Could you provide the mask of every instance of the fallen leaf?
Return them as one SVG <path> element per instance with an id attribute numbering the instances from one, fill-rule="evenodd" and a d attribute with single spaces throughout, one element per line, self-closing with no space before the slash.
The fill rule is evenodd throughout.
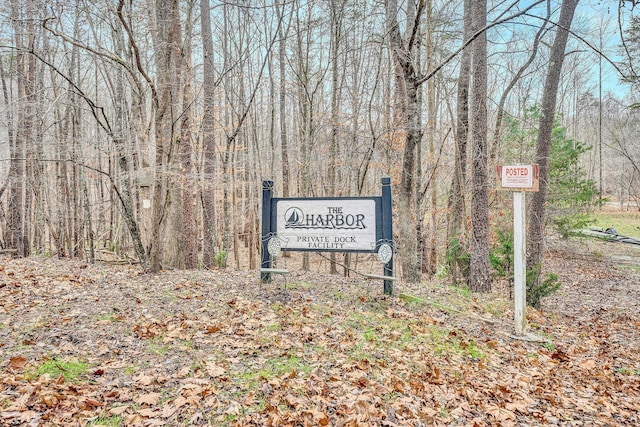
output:
<path id="1" fill-rule="evenodd" d="M 158 404 L 159 401 L 161 396 L 159 393 L 153 392 L 151 393 L 150 393 L 138 396 L 135 400 L 136 403 L 143 404 L 151 405 L 152 406 Z"/>
<path id="2" fill-rule="evenodd" d="M 586 359 L 588 360 L 584 360 L 579 363 L 580 368 L 587 370 L 590 370 L 595 368 L 596 366 L 596 361 L 592 359 Z"/>
<path id="3" fill-rule="evenodd" d="M 123 406 L 119 406 L 111 408 L 109 411 L 110 414 L 116 416 L 121 415 L 127 411 L 130 407 L 129 405 L 125 405 Z"/>
<path id="4" fill-rule="evenodd" d="M 10 358 L 9 367 L 11 370 L 17 373 L 21 373 L 26 365 L 27 362 L 25 358 L 21 356 L 16 356 L 18 357 L 14 357 Z"/>
<path id="5" fill-rule="evenodd" d="M 500 422 L 516 420 L 516 416 L 513 412 L 495 405 L 487 405 L 484 410 L 493 417 Z"/>
<path id="6" fill-rule="evenodd" d="M 570 359 L 568 355 L 563 351 L 562 350 L 557 348 L 551 356 L 551 359 L 557 360 L 561 362 L 565 362 L 569 360 Z"/>
<path id="7" fill-rule="evenodd" d="M 211 361 L 207 361 L 209 362 L 206 362 L 205 368 L 208 374 L 212 377 L 218 377 L 223 376 L 226 372 L 224 368 L 218 365 L 215 362 Z"/>

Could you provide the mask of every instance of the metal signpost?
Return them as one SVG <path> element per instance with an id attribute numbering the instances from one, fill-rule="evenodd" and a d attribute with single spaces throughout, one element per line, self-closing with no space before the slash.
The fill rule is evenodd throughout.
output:
<path id="1" fill-rule="evenodd" d="M 383 263 L 383 275 L 375 276 L 384 280 L 384 294 L 392 295 L 393 265 L 392 255 L 393 249 L 392 207 L 390 177 L 386 176 L 382 178 L 382 195 L 369 197 L 305 198 L 273 198 L 273 181 L 267 180 L 263 182 L 262 219 L 262 251 L 261 280 L 268 283 L 271 279 L 272 267 L 272 257 L 269 251 L 269 242 L 276 242 L 281 251 L 352 252 L 376 252 Z"/>
<path id="2" fill-rule="evenodd" d="M 529 191 L 539 191 L 539 171 L 537 163 L 532 165 L 502 166 L 497 166 L 497 190 L 513 191 L 514 227 L 514 313 L 515 333 L 519 336 L 525 335 L 526 331 L 526 228 L 525 217 L 526 213 L 524 192 Z"/>

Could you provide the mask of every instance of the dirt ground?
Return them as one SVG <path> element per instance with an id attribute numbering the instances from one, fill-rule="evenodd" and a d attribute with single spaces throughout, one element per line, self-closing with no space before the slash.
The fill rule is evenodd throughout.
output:
<path id="1" fill-rule="evenodd" d="M 528 330 L 536 341 L 514 339 L 512 302 L 506 283 L 497 281 L 491 294 L 474 294 L 450 284 L 447 275 L 414 286 L 398 280 L 392 297 L 382 296 L 382 282 L 297 270 L 260 286 L 257 271 L 166 271 L 158 275 L 145 274 L 136 266 L 114 266 L 48 258 L 4 259 L 0 262 L 0 425 L 15 426 L 91 425 L 130 426 L 252 425 L 261 426 L 442 426 L 640 425 L 640 248 L 588 239 L 550 240 L 545 259 L 545 270 L 557 273 L 563 286 L 543 301 L 542 311 L 528 309 Z M 71 367 L 80 366 L 76 376 Z"/>

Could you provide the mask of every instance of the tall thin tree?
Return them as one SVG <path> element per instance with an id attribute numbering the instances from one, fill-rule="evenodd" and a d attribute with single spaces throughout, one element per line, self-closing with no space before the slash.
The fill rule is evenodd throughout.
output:
<path id="1" fill-rule="evenodd" d="M 471 212 L 472 229 L 470 267 L 471 288 L 475 291 L 487 291 L 491 290 L 489 255 L 489 234 L 488 179 L 487 120 L 487 40 L 486 31 L 482 31 L 472 43 L 472 70 L 473 82 L 471 88 L 471 115 L 472 149 L 472 189 Z M 475 0 L 472 6 L 472 20 L 474 31 L 478 31 L 486 26 L 486 18 L 487 4 L 486 0 Z"/>
<path id="2" fill-rule="evenodd" d="M 542 94 L 542 102 L 540 114 L 540 120 L 536 145 L 536 161 L 539 165 L 539 173 L 540 183 L 538 192 L 533 193 L 528 218 L 529 226 L 527 236 L 527 266 L 530 274 L 534 275 L 533 279 L 527 281 L 533 286 L 539 282 L 545 233 L 545 204 L 547 192 L 547 186 L 549 163 L 549 157 L 558 90 L 568 37 L 576 8 L 580 0 L 563 0 L 554 40 L 549 57 L 549 64 Z M 535 306 L 539 306 L 539 300 L 532 301 L 528 302 Z"/>

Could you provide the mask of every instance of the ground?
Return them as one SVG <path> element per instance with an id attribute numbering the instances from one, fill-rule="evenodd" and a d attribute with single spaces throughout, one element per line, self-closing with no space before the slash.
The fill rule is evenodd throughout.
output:
<path id="1" fill-rule="evenodd" d="M 311 272 L 295 272 L 260 286 L 256 271 L 166 271 L 156 275 L 143 273 L 138 266 L 116 266 L 47 258 L 5 259 L 0 262 L 0 424 L 9 426 L 96 425 L 123 426 L 251 425 L 260 426 L 442 426 L 640 425 L 640 248 L 584 238 L 550 242 L 545 258 L 545 270 L 558 273 L 562 288 L 542 301 L 542 310 L 527 309 L 528 329 L 537 341 L 517 340 L 513 335 L 513 309 L 507 284 L 496 280 L 491 294 L 474 294 L 461 287 L 452 286 L 446 274 L 416 286 L 397 281 L 392 297 L 382 296 L 382 282 Z"/>

